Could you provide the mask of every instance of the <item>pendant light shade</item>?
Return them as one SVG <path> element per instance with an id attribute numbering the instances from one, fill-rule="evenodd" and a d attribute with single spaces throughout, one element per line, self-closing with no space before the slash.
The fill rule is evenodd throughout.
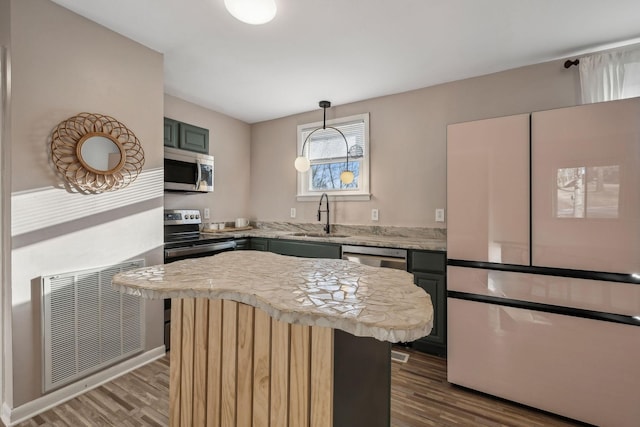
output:
<path id="1" fill-rule="evenodd" d="M 224 2 L 225 6 L 229 13 L 237 19 L 247 24 L 258 25 L 266 23 L 272 20 L 275 16 L 277 9 L 275 0 L 225 0 Z"/>
<path id="2" fill-rule="evenodd" d="M 353 172 L 349 170 L 349 148 L 347 140 L 343 132 L 336 128 L 331 126 L 326 126 L 326 109 L 330 107 L 331 103 L 328 101 L 320 101 L 319 106 L 324 110 L 323 119 L 323 126 L 313 130 L 307 136 L 304 141 L 301 154 L 295 159 L 294 166 L 300 172 L 307 172 L 310 168 L 310 160 L 305 154 L 305 147 L 311 136 L 317 131 L 324 129 L 331 129 L 339 133 L 342 137 L 345 143 L 346 153 L 346 169 L 340 173 L 340 181 L 346 185 L 353 183 L 355 177 Z"/>
<path id="3" fill-rule="evenodd" d="M 340 178 L 341 182 L 345 184 L 350 184 L 353 182 L 354 178 L 354 174 L 353 172 L 349 170 L 346 170 L 341 173 Z"/>
<path id="4" fill-rule="evenodd" d="M 308 158 L 304 156 L 300 156 L 298 157 L 297 157 L 294 163 L 295 168 L 300 172 L 305 172 L 309 170 L 310 168 L 310 162 Z"/>

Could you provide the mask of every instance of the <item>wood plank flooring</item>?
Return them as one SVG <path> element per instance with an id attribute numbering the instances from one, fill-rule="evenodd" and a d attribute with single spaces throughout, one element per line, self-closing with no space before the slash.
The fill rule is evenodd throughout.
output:
<path id="1" fill-rule="evenodd" d="M 17 425 L 22 427 L 31 426 L 64 427 L 71 426 L 75 427 L 86 426 L 125 426 L 129 427 L 150 426 L 163 427 L 169 425 L 169 358 L 166 356 L 155 361 L 86 393 L 38 415 Z"/>
<path id="2" fill-rule="evenodd" d="M 567 427 L 584 425 L 578 423 L 449 384 L 446 380 L 446 360 L 404 348 L 396 348 L 402 352 L 409 353 L 410 357 L 407 363 L 392 362 L 392 427 L 419 427 L 432 426 L 447 427 L 470 426 L 491 426 L 527 427 L 544 426 Z M 48 426 L 168 426 L 169 417 L 169 360 L 167 356 L 30 419 L 17 425 L 21 427 Z"/>

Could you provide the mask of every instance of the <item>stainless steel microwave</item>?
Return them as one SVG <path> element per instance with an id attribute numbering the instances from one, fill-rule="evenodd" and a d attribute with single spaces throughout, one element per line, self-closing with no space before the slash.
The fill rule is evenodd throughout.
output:
<path id="1" fill-rule="evenodd" d="M 214 157 L 209 155 L 178 149 L 165 147 L 164 156 L 164 189 L 168 191 L 197 192 L 214 192 Z"/>

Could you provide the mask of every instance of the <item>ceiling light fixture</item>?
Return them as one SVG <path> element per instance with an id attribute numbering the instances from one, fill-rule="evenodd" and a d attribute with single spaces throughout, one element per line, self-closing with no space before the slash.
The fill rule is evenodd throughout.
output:
<path id="1" fill-rule="evenodd" d="M 354 173 L 349 170 L 349 148 L 347 140 L 343 132 L 336 128 L 331 126 L 326 126 L 326 109 L 331 107 L 330 101 L 320 101 L 319 105 L 323 110 L 323 126 L 315 129 L 307 135 L 302 146 L 301 155 L 296 158 L 294 164 L 295 168 L 300 172 L 307 172 L 310 168 L 310 160 L 305 154 L 305 147 L 311 136 L 316 132 L 328 128 L 336 131 L 341 135 L 344 140 L 346 148 L 346 168 L 340 175 L 340 179 L 343 184 L 351 184 L 354 179 Z"/>
<path id="2" fill-rule="evenodd" d="M 266 23 L 272 20 L 275 16 L 277 9 L 275 0 L 224 0 L 225 7 L 232 16 L 245 23 L 254 25 L 258 25 Z"/>

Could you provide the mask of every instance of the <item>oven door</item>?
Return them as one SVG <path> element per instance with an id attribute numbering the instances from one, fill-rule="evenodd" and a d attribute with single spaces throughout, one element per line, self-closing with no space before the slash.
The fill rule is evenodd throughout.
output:
<path id="1" fill-rule="evenodd" d="M 164 249 L 164 260 L 165 264 L 184 259 L 191 258 L 195 258 L 209 256 L 219 253 L 235 249 L 237 245 L 235 241 L 232 240 L 228 241 L 216 242 L 210 243 Z"/>
<path id="2" fill-rule="evenodd" d="M 164 190 L 190 192 L 212 192 L 214 189 L 214 158 L 212 156 L 170 148 L 165 148 L 164 165 Z"/>

